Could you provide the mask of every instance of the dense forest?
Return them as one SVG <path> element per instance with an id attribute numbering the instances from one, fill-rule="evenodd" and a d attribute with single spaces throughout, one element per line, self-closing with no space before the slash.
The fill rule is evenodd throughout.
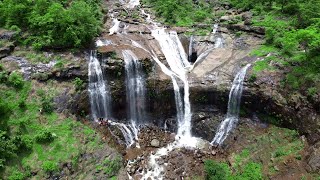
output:
<path id="1" fill-rule="evenodd" d="M 18 32 L 27 33 L 27 35 L 22 37 L 20 40 L 23 45 L 31 46 L 36 49 L 49 48 L 61 49 L 66 48 L 82 47 L 88 44 L 92 39 L 98 35 L 101 29 L 102 18 L 101 5 L 100 7 L 101 1 L 97 0 L 59 1 L 53 1 L 45 0 L 33 1 L 5 0 L 0 2 L 0 8 L 1 12 L 0 17 L 0 25 L 7 28 Z"/>

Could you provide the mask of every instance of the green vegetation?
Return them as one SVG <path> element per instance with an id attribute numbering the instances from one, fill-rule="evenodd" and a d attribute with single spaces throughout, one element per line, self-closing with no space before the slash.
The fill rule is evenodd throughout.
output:
<path id="1" fill-rule="evenodd" d="M 82 80 L 78 77 L 76 77 L 73 81 L 73 83 L 75 87 L 75 88 L 77 91 L 80 90 L 84 89 L 85 87 L 84 81 Z"/>
<path id="2" fill-rule="evenodd" d="M 101 24 L 101 16 L 100 0 L 77 0 L 69 1 L 65 0 L 61 1 L 55 0 L 39 0 L 35 1 L 19 0 L 4 0 L 0 2 L 0 26 L 9 29 L 25 33 L 26 35 L 25 39 L 21 39 L 24 44 L 31 45 L 36 49 L 51 48 L 57 49 L 68 48 L 78 48 L 83 46 L 99 33 Z"/>
<path id="3" fill-rule="evenodd" d="M 254 25 L 258 26 L 262 26 L 266 28 L 266 43 L 258 50 L 253 51 L 252 55 L 265 56 L 270 53 L 270 55 L 274 58 L 257 62 L 254 68 L 255 73 L 265 69 L 270 70 L 270 62 L 275 61 L 290 70 L 283 81 L 287 88 L 294 90 L 298 90 L 309 96 L 313 96 L 315 91 L 320 92 L 320 71 L 319 73 L 320 65 L 320 1 L 316 0 L 305 1 L 297 0 L 292 1 L 282 0 L 271 0 L 267 1 L 257 0 L 229 0 L 234 7 L 250 10 L 254 13 Z"/>
<path id="4" fill-rule="evenodd" d="M 35 87 L 39 88 L 39 84 L 34 85 L 35 82 L 27 82 L 23 80 L 20 74 L 14 72 L 10 73 L 5 71 L 2 65 L 0 65 L 0 72 L 1 76 L 0 87 L 0 92 L 3 96 L 0 96 L 0 177 L 7 179 L 25 179 L 31 177 L 31 172 L 37 172 L 34 179 L 44 179 L 48 173 L 55 173 L 61 168 L 61 164 L 72 162 L 72 166 L 76 169 L 77 161 L 81 153 L 91 153 L 101 147 L 101 137 L 93 130 L 81 123 L 65 117 L 53 111 L 54 106 L 51 98 L 55 95 L 57 87 L 48 81 L 46 87 L 42 87 L 35 91 Z M 114 170 L 117 166 L 111 163 L 110 167 Z"/>
<path id="5" fill-rule="evenodd" d="M 96 170 L 101 171 L 103 171 L 108 177 L 113 178 L 111 177 L 115 178 L 115 176 L 119 171 L 122 165 L 121 164 L 121 158 L 119 157 L 114 158 L 116 159 L 110 160 L 107 158 L 102 162 L 102 164 L 97 165 Z"/>
<path id="6" fill-rule="evenodd" d="M 195 1 L 191 0 L 144 0 L 143 3 L 145 4 L 149 4 L 153 7 L 156 12 L 156 15 L 163 18 L 165 23 L 178 25 L 179 26 L 191 26 L 197 23 L 202 22 L 209 21 L 209 24 L 211 24 L 212 17 L 211 8 L 209 4 L 204 0 Z"/>
<path id="7" fill-rule="evenodd" d="M 247 128 L 246 131 L 242 130 L 240 131 L 248 133 L 245 135 L 249 142 L 254 142 L 244 146 L 242 150 L 237 153 L 233 154 L 228 158 L 230 165 L 224 162 L 218 162 L 211 160 L 206 160 L 205 165 L 206 179 L 211 180 L 230 180 L 243 179 L 247 180 L 256 179 L 256 180 L 265 179 L 267 174 L 270 178 L 279 171 L 279 167 L 291 158 L 290 161 L 301 161 L 302 157 L 300 153 L 304 149 L 304 145 L 297 132 L 297 131 L 272 126 L 265 132 L 257 136 L 254 132 L 250 132 Z M 251 131 L 255 131 L 252 128 Z"/>
<path id="8" fill-rule="evenodd" d="M 206 179 L 209 180 L 235 180 L 239 179 L 254 180 L 261 180 L 263 179 L 262 172 L 262 168 L 261 164 L 256 163 L 252 162 L 247 163 L 244 167 L 240 168 L 240 167 L 237 168 L 237 172 L 234 174 L 232 174 L 229 165 L 225 163 L 219 163 L 212 160 L 206 160 L 205 163 Z"/>

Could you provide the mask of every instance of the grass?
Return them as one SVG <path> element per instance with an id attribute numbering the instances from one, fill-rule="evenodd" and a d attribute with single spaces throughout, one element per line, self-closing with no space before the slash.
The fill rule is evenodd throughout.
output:
<path id="1" fill-rule="evenodd" d="M 49 53 L 45 52 L 40 52 L 29 50 L 21 50 L 17 51 L 14 51 L 13 55 L 17 56 L 26 57 L 26 58 L 29 62 L 33 64 L 44 63 L 48 63 L 52 61 L 56 61 L 56 63 L 54 67 L 59 69 L 64 67 L 65 64 L 67 64 L 68 60 L 62 56 L 60 55 L 50 55 Z"/>
<path id="2" fill-rule="evenodd" d="M 277 53 L 279 50 L 276 48 L 272 46 L 267 45 L 263 45 L 258 48 L 251 51 L 250 55 L 253 56 L 263 57 L 268 55 L 270 53 Z"/>
<path id="3" fill-rule="evenodd" d="M 121 158 L 119 157 L 114 158 L 116 159 L 111 160 L 107 158 L 103 160 L 102 164 L 98 164 L 96 167 L 96 170 L 99 171 L 103 171 L 108 177 L 112 178 L 116 178 L 115 176 L 118 172 L 120 169 L 122 165 L 121 164 Z"/>
<path id="4" fill-rule="evenodd" d="M 32 150 L 28 152 L 22 152 L 15 158 L 10 159 L 4 171 L 0 173 L 1 176 L 7 179 L 24 179 L 31 174 L 29 172 L 38 172 L 33 178 L 40 179 L 45 178 L 47 173 L 58 171 L 63 163 L 72 162 L 76 164 L 77 160 L 81 153 L 85 152 L 90 153 L 100 148 L 102 143 L 100 135 L 98 134 L 92 129 L 70 118 L 68 118 L 54 112 L 50 113 L 40 113 L 41 105 L 41 95 L 50 96 L 54 96 L 57 91 L 52 88 L 44 88 L 38 92 L 33 89 L 40 88 L 35 86 L 30 82 L 25 82 L 23 88 L 19 90 L 12 87 L 7 87 L 6 85 L 0 84 L 0 91 L 7 102 L 10 102 L 9 106 L 13 113 L 7 119 L 11 134 L 20 134 L 24 137 L 27 137 L 33 141 Z M 41 144 L 34 139 L 44 130 L 53 136 L 53 140 Z M 19 107 L 19 99 L 25 99 L 25 107 L 23 108 Z M 50 85 L 54 86 L 54 82 Z"/>
<path id="5" fill-rule="evenodd" d="M 256 179 L 263 179 L 267 177 L 272 177 L 286 168 L 288 168 L 282 165 L 289 160 L 291 162 L 295 162 L 300 165 L 303 158 L 302 152 L 305 146 L 297 131 L 288 129 L 271 126 L 265 132 L 258 134 L 254 134 L 253 129 L 239 130 L 242 132 L 246 132 L 246 140 L 253 143 L 244 144 L 243 147 L 229 157 L 230 166 L 225 161 L 219 162 L 209 162 L 205 161 L 205 168 L 207 175 L 207 179 Z M 311 174 L 305 174 L 309 177 Z"/>
<path id="6" fill-rule="evenodd" d="M 297 162 L 302 159 L 298 157 L 301 157 L 300 153 L 304 148 L 304 144 L 299 137 L 298 133 L 294 130 L 292 130 L 273 126 L 269 128 L 268 132 L 256 137 L 250 137 L 249 140 L 256 142 L 244 148 L 242 152 L 234 157 L 238 163 L 236 164 L 241 166 L 244 161 L 253 160 L 259 158 L 264 164 L 268 164 L 268 167 L 264 166 L 264 170 L 271 174 L 275 173 L 274 168 L 277 164 L 281 164 L 285 159 L 291 156 L 296 157 Z"/>

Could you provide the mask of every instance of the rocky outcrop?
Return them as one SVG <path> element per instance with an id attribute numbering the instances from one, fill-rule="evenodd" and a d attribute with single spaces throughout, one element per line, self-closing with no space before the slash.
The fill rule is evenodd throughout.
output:
<path id="1" fill-rule="evenodd" d="M 5 42 L 4 46 L 0 47 L 0 59 L 1 59 L 10 55 L 11 53 L 12 52 L 13 52 L 15 46 L 14 45 L 12 42 Z"/>
<path id="2" fill-rule="evenodd" d="M 302 95 L 298 92 L 293 92 L 287 91 L 281 87 L 281 80 L 284 76 L 281 71 L 271 72 L 264 71 L 266 73 L 261 73 L 254 82 L 248 82 L 247 87 L 244 91 L 243 96 L 243 100 L 242 107 L 246 108 L 248 112 L 254 112 L 260 114 L 261 119 L 274 124 L 284 127 L 292 129 L 296 129 L 301 135 L 305 135 L 310 143 L 313 144 L 320 140 L 320 116 L 316 110 L 306 97 Z M 250 71 L 247 77 L 251 76 Z"/>
<path id="3" fill-rule="evenodd" d="M 17 33 L 15 33 L 15 32 L 2 29 L 0 29 L 0 59 L 1 59 L 10 55 L 13 51 L 15 47 L 15 42 L 14 37 L 15 37 Z"/>
<path id="4" fill-rule="evenodd" d="M 222 26 L 224 26 L 231 30 L 236 31 L 243 31 L 253 33 L 260 35 L 264 35 L 265 33 L 265 28 L 256 26 L 251 26 L 244 24 L 229 24 L 225 25 Z"/>
<path id="5" fill-rule="evenodd" d="M 307 161 L 309 168 L 308 166 L 308 171 L 314 173 L 320 173 L 320 142 L 317 143 L 309 148 L 309 155 L 307 157 Z"/>

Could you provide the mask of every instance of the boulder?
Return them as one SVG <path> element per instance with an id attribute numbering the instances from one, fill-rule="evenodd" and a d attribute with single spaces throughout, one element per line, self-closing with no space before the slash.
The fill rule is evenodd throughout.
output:
<path id="1" fill-rule="evenodd" d="M 2 29 L 0 29 L 0 39 L 3 40 L 12 40 L 17 33 L 15 32 Z"/>
<path id="2" fill-rule="evenodd" d="M 229 16 L 223 16 L 220 18 L 220 22 L 230 21 L 232 18 Z"/>
<path id="3" fill-rule="evenodd" d="M 314 173 L 320 173 L 320 142 L 317 143 L 309 149 L 309 154 L 310 152 L 308 159 L 307 157 L 307 161 L 309 168 L 308 166 L 308 171 Z"/>
<path id="4" fill-rule="evenodd" d="M 160 145 L 160 141 L 156 139 L 153 139 L 151 142 L 151 146 L 155 147 L 159 147 Z"/>
<path id="5" fill-rule="evenodd" d="M 245 25 L 251 25 L 252 23 L 252 13 L 250 12 L 246 12 L 242 14 L 242 20 L 243 20 Z"/>

